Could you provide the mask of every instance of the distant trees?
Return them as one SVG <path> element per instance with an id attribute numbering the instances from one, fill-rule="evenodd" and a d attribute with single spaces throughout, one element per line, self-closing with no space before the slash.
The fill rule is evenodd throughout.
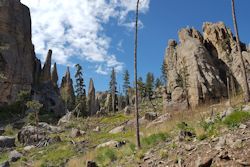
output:
<path id="1" fill-rule="evenodd" d="M 235 11 L 235 4 L 234 0 L 231 0 L 232 10 L 232 15 L 234 26 L 235 33 L 237 46 L 238 52 L 239 55 L 237 56 L 240 56 L 241 67 L 242 71 L 243 79 L 243 87 L 245 102 L 249 102 L 250 100 L 249 90 L 249 86 L 247 81 L 247 77 L 245 65 L 243 58 L 242 51 L 240 44 L 240 40 L 238 32 L 238 28 Z"/>
<path id="2" fill-rule="evenodd" d="M 82 69 L 81 65 L 77 64 L 75 65 L 76 69 L 75 77 L 76 81 L 75 89 L 76 97 L 76 105 L 80 106 L 79 107 L 80 113 L 77 113 L 77 115 L 81 114 L 81 116 L 86 116 L 87 114 L 87 108 L 86 97 L 86 93 L 84 81 L 83 76 Z"/>
<path id="3" fill-rule="evenodd" d="M 163 85 L 163 84 L 160 78 L 157 78 L 155 81 L 154 85 L 155 89 L 158 88 Z"/>
<path id="4" fill-rule="evenodd" d="M 115 112 L 117 111 L 118 102 L 117 89 L 116 74 L 114 67 L 112 70 L 110 83 L 110 87 L 111 101 L 112 106 L 111 109 L 114 113 Z"/>
<path id="5" fill-rule="evenodd" d="M 146 95 L 150 100 L 153 94 L 154 86 L 154 77 L 153 73 L 148 72 L 146 78 L 146 85 L 145 83 L 146 90 Z"/>
<path id="6" fill-rule="evenodd" d="M 123 77 L 123 82 L 124 80 L 123 86 L 123 90 L 125 97 L 126 101 L 126 105 L 129 105 L 129 97 L 128 93 L 130 86 L 130 78 L 129 71 L 127 70 L 125 70 Z"/>

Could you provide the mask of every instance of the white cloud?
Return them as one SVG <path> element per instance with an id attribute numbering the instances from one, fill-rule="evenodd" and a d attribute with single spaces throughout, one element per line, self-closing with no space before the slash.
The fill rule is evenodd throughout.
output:
<path id="1" fill-rule="evenodd" d="M 59 0 L 22 0 L 20 1 L 29 7 L 31 11 L 32 20 L 33 40 L 35 47 L 36 53 L 42 55 L 42 60 L 44 61 L 48 49 L 53 49 L 53 58 L 58 64 L 71 65 L 75 63 L 73 57 L 76 57 L 82 60 L 86 60 L 95 64 L 96 64 L 96 72 L 102 74 L 106 75 L 110 68 L 115 67 L 118 72 L 123 69 L 123 63 L 118 61 L 115 55 L 109 52 L 110 43 L 112 39 L 103 33 L 103 25 L 109 22 L 110 18 L 114 18 L 117 19 L 119 25 L 127 25 L 126 17 L 130 12 L 135 10 L 135 0 Z M 149 9 L 149 0 L 142 0 L 140 6 L 140 11 L 144 13 Z"/>

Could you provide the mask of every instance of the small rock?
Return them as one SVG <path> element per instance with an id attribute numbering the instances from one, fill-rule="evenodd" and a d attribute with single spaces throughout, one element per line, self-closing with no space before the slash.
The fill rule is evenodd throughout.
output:
<path id="1" fill-rule="evenodd" d="M 6 131 L 2 128 L 0 128 L 0 135 L 3 135 L 5 132 Z"/>
<path id="2" fill-rule="evenodd" d="M 15 147 L 15 138 L 13 137 L 4 136 L 0 136 L 0 148 L 8 148 Z"/>
<path id="3" fill-rule="evenodd" d="M 95 132 L 99 132 L 100 131 L 100 127 L 98 126 L 94 129 L 92 130 Z"/>
<path id="4" fill-rule="evenodd" d="M 148 112 L 146 113 L 145 114 L 145 119 L 149 121 L 152 121 L 156 119 L 157 117 L 157 113 L 153 112 Z"/>
<path id="5" fill-rule="evenodd" d="M 20 159 L 23 155 L 15 150 L 13 152 L 12 150 L 9 154 L 9 158 L 11 162 L 15 162 Z"/>
<path id="6" fill-rule="evenodd" d="M 220 137 L 218 142 L 215 147 L 216 150 L 221 150 L 224 146 L 226 143 L 226 138 L 224 137 Z"/>
<path id="7" fill-rule="evenodd" d="M 9 161 L 6 161 L 1 164 L 0 163 L 0 167 L 10 167 L 10 165 Z"/>
<path id="8" fill-rule="evenodd" d="M 238 163 L 243 166 L 250 166 L 250 161 L 242 160 L 237 160 Z"/>
<path id="9" fill-rule="evenodd" d="M 245 105 L 245 107 L 244 105 L 242 111 L 249 112 L 250 110 L 250 106 L 249 105 Z"/>
<path id="10" fill-rule="evenodd" d="M 115 134 L 125 131 L 125 126 L 123 125 L 118 127 L 117 127 L 113 129 L 110 131 L 108 132 L 111 134 Z"/>
<path id="11" fill-rule="evenodd" d="M 112 140 L 107 142 L 106 142 L 98 145 L 97 148 L 110 147 L 115 147 L 120 144 L 118 143 L 120 142 Z"/>
<path id="12" fill-rule="evenodd" d="M 70 137 L 74 138 L 82 136 L 83 135 L 87 133 L 84 131 L 82 131 L 78 129 L 72 128 Z"/>
<path id="13" fill-rule="evenodd" d="M 205 157 L 204 159 L 201 159 L 200 156 L 196 162 L 196 166 L 199 167 L 210 167 L 213 161 L 213 158 L 209 157 Z"/>
<path id="14" fill-rule="evenodd" d="M 190 151 L 194 149 L 195 147 L 192 145 L 185 145 L 185 149 L 186 151 Z"/>
<path id="15" fill-rule="evenodd" d="M 36 147 L 33 145 L 31 145 L 29 146 L 24 147 L 24 151 L 28 152 L 32 149 Z"/>
<path id="16" fill-rule="evenodd" d="M 96 163 L 93 161 L 88 161 L 87 163 L 87 167 L 98 167 Z"/>
<path id="17" fill-rule="evenodd" d="M 239 128 L 242 129 L 246 129 L 247 127 L 248 126 L 244 124 L 240 124 Z"/>
<path id="18" fill-rule="evenodd" d="M 124 109 L 124 114 L 127 115 L 131 114 L 132 110 L 131 112 L 131 107 L 130 106 L 126 106 Z"/>

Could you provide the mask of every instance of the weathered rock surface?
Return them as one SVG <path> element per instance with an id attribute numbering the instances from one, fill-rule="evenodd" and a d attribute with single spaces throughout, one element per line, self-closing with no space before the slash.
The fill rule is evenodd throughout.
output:
<path id="1" fill-rule="evenodd" d="M 58 83 L 58 79 L 57 66 L 55 62 L 52 69 L 51 78 L 51 80 L 55 88 L 58 88 L 57 81 Z"/>
<path id="2" fill-rule="evenodd" d="M 17 0 L 1 0 L 0 3 L 0 61 L 0 73 L 4 75 L 4 79 L 0 79 L 0 93 L 1 91 L 0 100 L 0 105 L 9 104 L 15 101 L 16 97 L 20 90 L 25 90 L 30 91 L 34 81 L 35 71 L 35 67 L 39 65 L 39 60 L 35 57 L 34 48 L 31 39 L 31 21 L 29 8 L 23 5 Z"/>
<path id="3" fill-rule="evenodd" d="M 60 90 L 61 95 L 64 102 L 69 110 L 72 110 L 74 106 L 75 98 L 74 90 L 73 85 L 73 80 L 71 78 L 69 67 L 67 67 L 67 70 L 64 77 L 62 79 Z"/>
<path id="4" fill-rule="evenodd" d="M 94 115 L 95 115 L 98 109 L 97 106 L 96 101 L 95 90 L 94 83 L 91 77 L 89 84 L 88 95 L 88 103 L 89 115 L 93 116 Z"/>
<path id="5" fill-rule="evenodd" d="M 10 165 L 9 161 L 6 161 L 2 163 L 1 162 L 0 167 L 10 167 Z"/>
<path id="6" fill-rule="evenodd" d="M 109 131 L 110 134 L 115 134 L 120 133 L 124 131 L 125 131 L 125 126 L 123 125 L 121 126 L 119 126 Z"/>
<path id="7" fill-rule="evenodd" d="M 11 162 L 15 162 L 20 159 L 23 155 L 17 151 L 15 149 L 13 152 L 12 150 L 9 154 L 9 159 Z"/>
<path id="8" fill-rule="evenodd" d="M 172 109 L 181 109 L 186 108 L 189 106 L 194 107 L 205 102 L 215 101 L 228 96 L 226 88 L 227 82 L 227 75 L 229 75 L 229 82 L 232 93 L 234 93 L 241 89 L 243 82 L 240 66 L 239 56 L 237 56 L 237 52 L 236 43 L 231 31 L 223 23 L 219 22 L 220 23 L 204 23 L 203 28 L 203 35 L 193 28 L 182 29 L 179 33 L 180 44 L 173 40 L 170 40 L 166 51 L 165 62 L 167 70 L 167 76 L 168 80 L 167 89 L 164 100 L 165 110 Z M 242 44 L 243 53 L 247 69 L 250 69 L 249 63 L 250 61 L 249 57 L 250 53 L 246 49 L 245 45 Z M 166 97 L 168 93 L 170 97 Z"/>
<path id="9" fill-rule="evenodd" d="M 13 137 L 4 136 L 0 136 L 0 148 L 8 148 L 15 147 L 15 138 Z"/>
<path id="10" fill-rule="evenodd" d="M 55 86 L 56 78 L 53 73 L 53 82 L 51 76 L 51 61 L 52 51 L 49 49 L 47 58 L 43 68 L 41 70 L 41 62 L 36 58 L 31 38 L 31 20 L 29 8 L 24 5 L 18 0 L 0 0 L 0 70 L 0 74 L 4 76 L 4 78 L 0 80 L 0 106 L 10 104 L 16 101 L 18 93 L 21 91 L 27 91 L 31 92 L 33 98 L 40 101 L 43 105 L 46 110 L 50 112 L 53 112 L 57 115 L 61 115 L 65 113 L 65 109 L 63 104 L 60 98 L 59 99 L 60 94 Z"/>

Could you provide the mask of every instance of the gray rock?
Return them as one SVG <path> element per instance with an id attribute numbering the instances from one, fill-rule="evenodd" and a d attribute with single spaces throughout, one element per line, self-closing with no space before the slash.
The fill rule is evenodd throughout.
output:
<path id="1" fill-rule="evenodd" d="M 33 145 L 29 145 L 31 146 L 27 146 L 22 149 L 27 152 L 28 152 L 36 147 Z"/>
<path id="2" fill-rule="evenodd" d="M 115 147 L 120 144 L 118 143 L 120 142 L 113 140 L 106 142 L 98 145 L 97 148 L 110 147 Z"/>
<path id="3" fill-rule="evenodd" d="M 148 112 L 146 113 L 145 114 L 145 119 L 149 121 L 152 121 L 156 119 L 157 117 L 157 113 L 153 112 Z"/>
<path id="4" fill-rule="evenodd" d="M 82 136 L 85 134 L 87 133 L 84 131 L 82 131 L 78 129 L 72 128 L 70 137 L 75 138 Z"/>
<path id="5" fill-rule="evenodd" d="M 249 112 L 250 112 L 250 106 L 249 105 L 245 105 L 245 107 L 244 105 L 242 111 Z"/>
<path id="6" fill-rule="evenodd" d="M 247 127 L 248 126 L 244 124 L 240 124 L 239 128 L 242 129 L 246 129 Z"/>
<path id="7" fill-rule="evenodd" d="M 18 133 L 18 134 L 17 138 L 20 143 L 26 145 L 32 145 L 36 144 L 42 140 L 46 139 L 46 131 L 43 129 L 39 128 L 37 129 L 36 127 L 32 126 L 26 126 L 22 128 Z"/>
<path id="8" fill-rule="evenodd" d="M 110 134 L 115 134 L 120 133 L 124 131 L 125 131 L 125 126 L 123 125 L 118 127 L 117 127 L 109 131 Z"/>
<path id="9" fill-rule="evenodd" d="M 124 109 L 124 114 L 127 115 L 131 114 L 132 112 L 131 107 L 130 106 L 126 106 Z"/>
<path id="10" fill-rule="evenodd" d="M 17 151 L 15 149 L 13 152 L 12 150 L 9 154 L 9 158 L 11 162 L 15 162 L 20 159 L 23 155 Z"/>
<path id="11" fill-rule="evenodd" d="M 10 165 L 9 161 L 6 161 L 2 163 L 1 162 L 0 167 L 10 167 Z"/>
<path id="12" fill-rule="evenodd" d="M 70 122 L 70 119 L 71 121 L 74 116 L 75 115 L 71 112 L 67 112 L 66 115 L 64 115 L 58 122 L 59 127 L 61 125 L 66 124 Z"/>
<path id="13" fill-rule="evenodd" d="M 99 132 L 100 131 L 100 127 L 98 126 L 94 129 L 92 130 L 95 132 Z"/>
<path id="14" fill-rule="evenodd" d="M 15 138 L 13 137 L 4 136 L 0 136 L 0 148 L 10 148 L 15 147 Z"/>
<path id="15" fill-rule="evenodd" d="M 218 142 L 215 147 L 216 150 L 221 150 L 223 147 L 224 149 L 224 147 L 226 143 L 226 137 L 222 136 L 224 137 L 220 137 Z"/>
<path id="16" fill-rule="evenodd" d="M 62 128 L 57 126 L 50 125 L 47 123 L 43 122 L 39 122 L 38 126 L 41 128 L 46 130 L 52 133 L 58 133 L 62 132 Z"/>

